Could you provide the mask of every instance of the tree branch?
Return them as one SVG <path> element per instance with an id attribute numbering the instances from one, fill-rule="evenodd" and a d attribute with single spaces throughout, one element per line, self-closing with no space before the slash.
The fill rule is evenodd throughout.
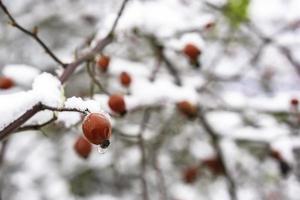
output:
<path id="1" fill-rule="evenodd" d="M 102 40 L 99 41 L 94 48 L 73 62 L 67 65 L 66 66 L 62 74 L 59 79 L 60 79 L 61 83 L 65 83 L 72 74 L 76 69 L 79 66 L 86 61 L 87 61 L 93 58 L 96 54 L 100 52 L 109 44 L 113 41 L 112 33 L 114 32 L 120 18 L 125 8 L 125 6 L 128 1 L 129 0 L 124 0 L 124 1 L 116 19 L 109 34 Z M 14 121 L 2 130 L 0 132 L 0 140 L 2 140 L 18 128 L 38 112 L 42 110 L 43 110 L 43 106 L 41 103 L 37 103 L 37 104 L 27 111 Z M 2 2 L 2 0 L 0 0 L 0 5 L 4 11 L 7 11 L 6 13 L 9 13 L 9 16 L 11 16 Z M 28 32 L 32 34 L 31 32 L 27 31 Z M 13 19 L 15 18 L 11 18 L 9 19 Z"/>
<path id="2" fill-rule="evenodd" d="M 224 174 L 227 180 L 229 188 L 229 193 L 232 200 L 237 200 L 236 191 L 236 186 L 234 180 L 231 175 L 228 169 L 227 169 L 225 160 L 220 144 L 220 137 L 213 129 L 208 122 L 205 116 L 205 114 L 200 108 L 199 110 L 198 117 L 200 121 L 200 122 L 207 133 L 211 138 L 212 142 L 212 144 L 216 152 L 218 160 L 219 158 L 224 172 Z"/>
<path id="3" fill-rule="evenodd" d="M 33 38 L 45 51 L 54 61 L 64 68 L 68 65 L 64 63 L 52 52 L 52 51 L 38 35 L 38 30 L 36 26 L 32 31 L 30 31 L 26 29 L 18 23 L 12 15 L 8 10 L 6 6 L 3 4 L 2 0 L 0 0 L 0 6 L 3 11 L 7 16 L 10 20 L 11 25 L 27 35 Z"/>

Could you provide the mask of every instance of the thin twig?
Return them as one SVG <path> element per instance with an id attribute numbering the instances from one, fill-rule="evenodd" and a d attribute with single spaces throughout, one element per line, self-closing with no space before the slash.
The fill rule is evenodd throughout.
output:
<path id="1" fill-rule="evenodd" d="M 116 28 L 122 14 L 123 13 L 127 3 L 128 3 L 129 0 L 124 0 L 119 11 L 115 20 L 110 31 L 108 35 L 113 35 L 114 32 Z"/>
<path id="2" fill-rule="evenodd" d="M 97 85 L 98 88 L 104 93 L 108 95 L 110 95 L 110 93 L 105 89 L 97 78 L 96 79 L 95 73 L 92 72 L 90 64 L 89 62 L 86 67 L 87 67 L 87 71 L 89 76 L 94 84 Z M 91 67 L 93 68 L 95 67 L 93 66 Z"/>
<path id="3" fill-rule="evenodd" d="M 16 132 L 19 132 L 29 130 L 38 130 L 44 127 L 45 126 L 46 126 L 57 120 L 57 118 L 54 114 L 53 117 L 49 120 L 41 124 L 31 125 L 24 126 L 17 129 Z"/>
<path id="4" fill-rule="evenodd" d="M 15 27 L 20 30 L 20 31 L 33 38 L 45 51 L 53 60 L 64 68 L 68 65 L 64 63 L 53 53 L 53 52 L 38 35 L 38 31 L 36 27 L 31 31 L 30 31 L 26 29 L 18 23 L 12 15 L 8 10 L 6 6 L 3 4 L 2 0 L 0 0 L 0 6 L 3 11 L 7 16 L 10 20 L 10 22 L 13 27 Z"/>
<path id="5" fill-rule="evenodd" d="M 8 140 L 4 140 L 3 142 L 2 140 L 2 145 L 0 151 L 0 168 L 2 166 L 4 159 L 4 158 L 8 144 Z"/>
<path id="6" fill-rule="evenodd" d="M 150 109 L 146 109 L 143 115 L 143 118 L 141 123 L 140 128 L 138 135 L 139 141 L 138 139 L 138 144 L 142 155 L 141 162 L 141 173 L 140 178 L 141 176 L 142 187 L 143 191 L 142 192 L 143 200 L 149 200 L 149 195 L 147 185 L 146 177 L 146 173 L 147 159 L 145 142 L 143 136 L 143 134 L 147 126 L 147 124 L 150 119 L 151 114 L 151 110 Z"/>
<path id="7" fill-rule="evenodd" d="M 198 117 L 200 121 L 200 122 L 207 133 L 211 138 L 212 142 L 212 144 L 216 152 L 218 159 L 219 159 L 224 172 L 224 174 L 227 180 L 229 188 L 229 193 L 232 200 L 237 200 L 236 187 L 234 180 L 231 175 L 229 171 L 226 166 L 226 163 L 225 158 L 222 151 L 220 143 L 220 137 L 213 129 L 210 125 L 205 116 L 205 114 L 200 108 L 199 110 Z"/>

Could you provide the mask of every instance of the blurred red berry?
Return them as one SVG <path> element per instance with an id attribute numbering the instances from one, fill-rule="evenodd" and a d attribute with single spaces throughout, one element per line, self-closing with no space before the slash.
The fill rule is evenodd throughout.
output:
<path id="1" fill-rule="evenodd" d="M 270 156 L 275 159 L 278 160 L 283 160 L 281 153 L 279 151 L 275 150 L 272 149 L 270 153 Z"/>
<path id="2" fill-rule="evenodd" d="M 13 80 L 7 77 L 3 76 L 1 77 L 0 78 L 0 89 L 8 89 L 12 87 L 13 85 L 14 87 L 14 83 Z"/>
<path id="3" fill-rule="evenodd" d="M 197 107 L 189 102 L 187 101 L 182 101 L 178 103 L 177 102 L 177 107 L 180 112 L 186 116 L 190 118 L 193 118 L 197 116 Z"/>
<path id="4" fill-rule="evenodd" d="M 105 146 L 107 147 L 109 144 L 109 140 L 111 136 L 112 132 L 111 122 L 109 120 L 104 114 L 98 113 L 92 113 L 88 115 L 87 115 L 84 120 L 82 126 L 83 133 L 86 139 L 91 143 L 98 145 Z"/>
<path id="5" fill-rule="evenodd" d="M 108 69 L 110 61 L 110 57 L 104 55 L 102 56 L 101 56 L 97 62 L 97 64 L 99 68 L 102 72 L 106 72 Z"/>
<path id="6" fill-rule="evenodd" d="M 183 181 L 186 183 L 193 183 L 197 180 L 198 174 L 198 168 L 197 166 L 193 166 L 191 167 L 190 167 L 184 170 L 183 173 Z"/>
<path id="7" fill-rule="evenodd" d="M 74 145 L 74 149 L 79 156 L 85 159 L 87 159 L 89 156 L 91 152 L 92 148 L 92 146 L 84 137 L 80 136 L 81 137 L 78 137 Z"/>
<path id="8" fill-rule="evenodd" d="M 189 43 L 184 47 L 183 52 L 184 54 L 192 60 L 195 61 L 193 60 L 197 60 L 198 56 L 201 54 L 201 50 L 196 46 L 193 44 Z"/>
<path id="9" fill-rule="evenodd" d="M 202 160 L 202 164 L 208 168 L 213 174 L 217 175 L 222 174 L 224 173 L 224 169 L 221 161 L 218 157 L 211 157 L 213 158 L 209 158 Z"/>
<path id="10" fill-rule="evenodd" d="M 290 104 L 293 106 L 298 106 L 299 102 L 300 101 L 296 98 L 292 98 L 290 101 Z"/>
<path id="11" fill-rule="evenodd" d="M 122 72 L 120 75 L 119 80 L 120 78 L 120 81 L 123 86 L 128 87 L 130 86 L 132 80 L 131 79 L 130 73 L 129 75 L 127 72 Z"/>
<path id="12" fill-rule="evenodd" d="M 111 110 L 122 115 L 126 114 L 126 108 L 125 101 L 123 96 L 118 94 L 114 94 L 109 97 L 108 104 Z"/>

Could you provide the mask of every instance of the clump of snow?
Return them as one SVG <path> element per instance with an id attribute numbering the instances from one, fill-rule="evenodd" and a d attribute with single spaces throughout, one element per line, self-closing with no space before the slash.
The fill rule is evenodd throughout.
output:
<path id="1" fill-rule="evenodd" d="M 17 64 L 13 65 L 12 64 L 4 66 L 2 71 L 3 75 L 8 77 L 10 78 L 16 83 L 23 86 L 31 86 L 32 83 L 35 78 L 41 73 L 40 70 L 31 66 L 26 65 L 22 64 Z"/>
<path id="2" fill-rule="evenodd" d="M 35 79 L 32 86 L 34 92 L 37 97 L 39 97 L 39 102 L 40 102 L 46 105 L 56 107 L 60 106 L 62 103 L 62 87 L 60 82 L 57 78 L 52 75 L 48 73 L 43 73 Z"/>
<path id="3" fill-rule="evenodd" d="M 166 0 L 164 1 L 135 1 L 129 2 L 128 6 L 124 12 L 120 21 L 117 28 L 117 32 L 122 31 L 130 30 L 134 28 L 138 28 L 148 33 L 154 34 L 158 36 L 165 37 L 170 36 L 180 30 L 185 30 L 198 27 L 201 31 L 201 25 L 206 22 L 211 21 L 212 17 L 208 14 L 204 14 L 204 13 L 200 16 L 196 14 L 198 12 L 197 7 L 188 6 L 184 6 L 180 1 Z M 116 14 L 111 14 L 105 19 L 104 24 L 101 24 L 100 29 L 99 35 L 103 35 L 103 31 L 108 31 L 116 17 Z M 161 17 L 166 16 L 168 17 Z"/>
<path id="4" fill-rule="evenodd" d="M 32 88 L 33 89 L 26 92 L 19 92 L 10 94 L 0 95 L 0 109 L 0 113 L 4 116 L 0 120 L 0 130 L 1 130 L 20 116 L 39 102 L 49 106 L 58 107 L 63 103 L 63 97 L 61 93 L 62 87 L 59 80 L 55 77 L 48 73 L 43 73 L 37 77 L 34 81 Z M 34 120 L 39 121 L 38 118 Z"/>

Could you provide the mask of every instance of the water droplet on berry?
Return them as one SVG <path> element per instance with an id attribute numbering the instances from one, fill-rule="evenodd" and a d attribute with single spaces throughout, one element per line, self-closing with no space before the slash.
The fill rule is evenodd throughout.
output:
<path id="1" fill-rule="evenodd" d="M 97 149 L 100 154 L 103 154 L 107 152 L 108 148 L 102 148 L 100 144 L 99 146 L 98 144 Z"/>

